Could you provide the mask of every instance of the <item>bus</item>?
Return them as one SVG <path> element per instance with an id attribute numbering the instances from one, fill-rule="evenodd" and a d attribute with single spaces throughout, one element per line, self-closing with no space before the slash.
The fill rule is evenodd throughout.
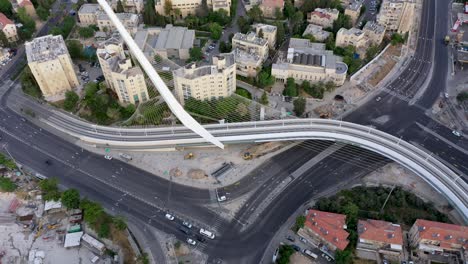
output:
<path id="1" fill-rule="evenodd" d="M 305 249 L 303 252 L 304 254 L 308 256 L 314 258 L 312 259 L 317 259 L 318 256 L 308 249 Z"/>

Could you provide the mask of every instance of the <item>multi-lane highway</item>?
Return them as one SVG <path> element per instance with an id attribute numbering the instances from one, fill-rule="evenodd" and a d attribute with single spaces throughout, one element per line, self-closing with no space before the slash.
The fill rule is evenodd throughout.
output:
<path id="1" fill-rule="evenodd" d="M 216 205 L 208 192 L 175 184 L 118 161 L 109 161 L 86 151 L 28 122 L 24 122 L 6 106 L 7 97 L 2 95 L 0 116 L 3 139 L 0 143 L 7 148 L 17 161 L 45 175 L 58 177 L 64 186 L 78 188 L 84 195 L 101 202 L 110 210 L 124 214 L 130 214 L 159 229 L 183 238 L 176 225 L 164 219 L 164 211 L 169 210 L 180 219 L 191 219 L 197 226 L 215 227 L 218 238 L 199 247 L 213 258 L 219 258 L 228 263 L 258 263 L 266 246 L 276 230 L 296 209 L 313 196 L 325 190 L 340 187 L 339 183 L 358 178 L 389 160 L 365 150 L 349 152 L 349 148 L 341 148 L 336 153 L 361 160 L 376 161 L 373 168 L 368 162 L 360 166 L 342 159 L 325 160 L 301 174 L 289 185 L 256 217 L 254 222 L 242 232 L 246 219 L 250 219 L 251 212 L 259 208 L 270 190 L 316 155 L 319 151 L 311 151 L 303 145 L 291 148 L 261 166 L 230 191 L 233 198 L 246 193 L 253 193 L 235 217 L 238 221 L 229 221 L 219 217 L 215 211 L 206 209 L 205 204 Z M 433 63 L 418 64 L 420 68 L 404 69 L 405 82 L 398 80 L 390 90 L 395 93 L 383 92 L 381 102 L 370 101 L 348 116 L 347 121 L 374 126 L 393 135 L 402 136 L 404 140 L 423 146 L 451 163 L 461 165 L 467 160 L 463 151 L 455 149 L 467 143 L 464 139 L 454 138 L 449 129 L 439 125 L 426 116 L 425 112 L 437 98 L 445 87 L 447 65 L 446 48 L 436 40 L 441 40 L 447 29 L 448 4 L 444 1 L 426 0 L 424 6 L 427 17 L 422 17 L 419 40 L 427 42 L 424 48 L 418 47 L 413 59 L 426 59 Z M 429 85 L 421 96 L 414 90 L 429 78 Z M 377 122 L 381 117 L 385 117 L 386 122 Z M 51 166 L 46 164 L 45 160 L 52 160 Z M 8 75 L 2 75 L 2 80 L 7 79 Z M 429 130 L 440 136 L 436 138 Z M 412 99 L 416 104 L 408 105 Z"/>

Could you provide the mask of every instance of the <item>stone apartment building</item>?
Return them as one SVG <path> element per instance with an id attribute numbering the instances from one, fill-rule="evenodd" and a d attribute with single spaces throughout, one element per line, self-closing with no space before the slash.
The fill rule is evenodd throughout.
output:
<path id="1" fill-rule="evenodd" d="M 324 9 L 320 8 L 316 8 L 314 11 L 307 14 L 307 21 L 308 23 L 318 25 L 323 27 L 324 28 L 329 28 L 333 27 L 333 23 L 337 18 L 338 20 L 339 12 L 337 9 L 324 8 Z"/>
<path id="2" fill-rule="evenodd" d="M 86 26 L 94 25 L 98 26 L 100 31 L 107 32 L 111 32 L 116 31 L 116 27 L 110 19 L 105 12 L 104 13 L 98 4 L 83 4 L 78 11 L 78 15 L 79 21 L 81 26 L 85 27 Z M 127 30 L 133 35 L 135 34 L 138 28 L 139 22 L 139 17 L 137 14 L 129 13 L 116 13 L 117 16 Z"/>
<path id="3" fill-rule="evenodd" d="M 134 104 L 147 101 L 149 97 L 145 81 L 143 72 L 139 66 L 132 66 L 131 60 L 125 56 L 123 48 L 123 42 L 120 38 L 114 37 L 98 44 L 99 46 L 96 52 L 107 86 L 113 90 L 117 95 L 120 103 L 125 104 L 129 103 Z"/>
<path id="4" fill-rule="evenodd" d="M 263 13 L 263 16 L 269 18 L 276 18 L 276 10 L 278 10 L 281 12 L 283 11 L 284 5 L 284 0 L 262 0 L 260 6 L 259 6 Z"/>
<path id="5" fill-rule="evenodd" d="M 358 242 L 356 248 L 356 253 L 359 258 L 368 259 L 378 261 L 381 259 L 385 259 L 399 262 L 402 255 L 404 242 L 403 241 L 402 230 L 400 225 L 384 221 L 367 219 L 369 220 L 358 220 Z"/>
<path id="6" fill-rule="evenodd" d="M 345 47 L 350 45 L 356 47 L 357 50 L 361 49 L 365 52 L 366 49 L 371 45 L 379 45 L 382 41 L 385 34 L 385 27 L 373 21 L 368 21 L 362 30 L 355 28 L 348 29 L 342 28 L 338 31 L 336 36 L 335 45 L 341 47 Z"/>
<path id="7" fill-rule="evenodd" d="M 362 3 L 358 1 L 354 1 L 356 2 L 353 2 L 345 8 L 344 14 L 349 16 L 351 19 L 352 24 L 353 26 L 357 24 L 356 23 L 360 15 L 360 11 L 362 6 Z"/>
<path id="8" fill-rule="evenodd" d="M 172 10 L 179 10 L 180 18 L 184 18 L 189 15 L 196 15 L 198 10 L 202 7 L 202 0 L 170 0 L 172 5 Z M 230 15 L 231 0 L 207 0 L 207 4 L 209 9 L 216 11 L 223 9 L 228 12 L 228 15 Z M 165 16 L 174 15 L 172 14 L 166 14 L 165 9 L 165 5 L 167 0 L 155 0 L 155 8 L 156 12 Z"/>
<path id="9" fill-rule="evenodd" d="M 399 33 L 404 33 L 408 32 L 411 28 L 414 17 L 415 4 L 413 0 L 384 0 L 381 4 L 380 12 L 377 16 L 377 22 L 382 25 L 386 26 L 387 30 L 391 31 L 395 31 Z"/>
<path id="10" fill-rule="evenodd" d="M 153 61 L 155 54 L 166 59 L 175 59 L 186 60 L 190 58 L 189 51 L 194 45 L 195 35 L 195 31 L 184 27 L 179 27 L 169 24 L 164 28 L 157 27 L 151 28 L 140 28 L 135 35 L 135 41 L 140 48 L 150 61 Z"/>
<path id="11" fill-rule="evenodd" d="M 315 210 L 308 210 L 304 227 L 299 230 L 298 234 L 317 245 L 322 244 L 321 250 L 332 256 L 333 256 L 337 249 L 343 250 L 348 246 L 349 242 L 348 238 L 349 234 L 346 230 L 346 215 L 326 212 Z"/>
<path id="12" fill-rule="evenodd" d="M 29 0 L 13 0 L 11 1 L 13 9 L 16 12 L 18 12 L 18 8 L 24 8 L 27 14 L 32 17 L 35 18 L 37 17 L 36 11 L 34 6 L 32 2 Z"/>
<path id="13" fill-rule="evenodd" d="M 254 24 L 253 27 L 255 29 L 257 37 L 258 36 L 259 36 L 260 31 L 262 32 L 263 36 L 262 38 L 267 40 L 268 41 L 268 45 L 270 49 L 274 49 L 276 44 L 276 41 L 277 27 L 272 25 L 257 23 L 259 24 Z"/>
<path id="14" fill-rule="evenodd" d="M 250 32 L 246 34 L 236 33 L 232 39 L 232 48 L 234 52 L 235 60 L 237 68 L 237 74 L 246 77 L 255 77 L 260 70 L 261 70 L 262 64 L 267 58 L 269 49 L 268 46 L 268 42 L 266 39 L 260 38 L 253 32 Z"/>
<path id="15" fill-rule="evenodd" d="M 65 92 L 77 87 L 79 83 L 73 67 L 72 61 L 64 41 L 61 35 L 56 36 L 48 35 L 47 36 L 39 37 L 34 39 L 30 42 L 25 42 L 25 50 L 29 67 L 45 99 L 49 101 L 56 101 L 64 99 Z"/>
<path id="16" fill-rule="evenodd" d="M 197 66 L 195 63 L 191 63 L 174 71 L 173 72 L 175 93 L 178 100 L 182 105 L 189 98 L 193 98 L 199 100 L 209 100 L 227 97 L 233 94 L 236 89 L 236 67 L 234 55 L 233 53 L 224 53 L 213 57 L 213 61 L 212 65 Z"/>
<path id="17" fill-rule="evenodd" d="M 291 38 L 288 50 L 286 57 L 278 58 L 278 61 L 272 65 L 272 70 L 271 74 L 279 81 L 286 82 L 288 78 L 294 78 L 297 84 L 306 80 L 312 83 L 332 81 L 335 85 L 340 86 L 344 84 L 348 68 L 346 64 L 342 62 L 341 57 L 334 55 L 332 51 L 325 49 L 325 44 L 319 43 L 313 43 L 306 39 L 299 39 Z"/>
<path id="18" fill-rule="evenodd" d="M 127 30 L 131 35 L 134 35 L 137 31 L 139 23 L 139 19 L 138 15 L 130 13 L 116 13 L 117 16 Z M 96 21 L 100 31 L 107 32 L 112 32 L 117 30 L 115 26 L 108 16 L 103 12 L 99 12 L 96 16 Z"/>
<path id="19" fill-rule="evenodd" d="M 464 263 L 468 260 L 468 254 L 466 250 L 468 242 L 468 227 L 459 225 L 449 224 L 425 220 L 417 219 L 409 231 L 409 238 L 410 246 L 414 248 L 420 258 L 431 260 L 441 263 L 450 263 L 449 261 L 455 257 Z"/>
<path id="20" fill-rule="evenodd" d="M 16 26 L 13 21 L 12 21 L 8 18 L 2 13 L 0 13 L 0 29 L 2 30 L 9 42 L 14 42 L 18 40 L 19 39 Z"/>
<path id="21" fill-rule="evenodd" d="M 144 6 L 143 0 L 121 0 L 122 4 L 124 8 L 124 12 L 129 13 L 133 13 L 138 14 L 142 13 Z M 111 5 L 114 10 L 116 10 L 117 6 L 118 0 L 112 0 Z"/>
<path id="22" fill-rule="evenodd" d="M 301 36 L 305 37 L 309 35 L 313 36 L 315 39 L 316 40 L 322 42 L 326 40 L 330 35 L 330 32 L 326 31 L 323 30 L 323 27 L 312 24 L 309 24 L 303 33 L 303 35 Z"/>

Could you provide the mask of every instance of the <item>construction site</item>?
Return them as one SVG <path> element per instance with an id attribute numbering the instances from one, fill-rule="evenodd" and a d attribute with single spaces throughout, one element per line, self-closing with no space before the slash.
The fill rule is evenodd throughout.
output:
<path id="1" fill-rule="evenodd" d="M 5 185 L 2 184 L 0 195 L 0 264 L 9 264 L 26 263 L 30 264 L 55 263 L 122 263 L 130 257 L 134 258 L 134 254 L 127 254 L 128 250 L 123 250 L 109 239 L 101 239 L 83 220 L 83 213 L 81 209 L 68 209 L 59 201 L 45 201 L 38 185 L 39 180 L 33 174 L 25 173 L 20 169 L 8 169 L 0 165 L 0 174 L 3 184 L 6 180 L 16 186 L 16 190 L 3 193 Z"/>

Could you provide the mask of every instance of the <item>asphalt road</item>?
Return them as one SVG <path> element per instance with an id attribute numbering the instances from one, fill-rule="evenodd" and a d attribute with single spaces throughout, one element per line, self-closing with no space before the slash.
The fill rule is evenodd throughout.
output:
<path id="1" fill-rule="evenodd" d="M 185 236 L 177 230 L 178 224 L 164 219 L 164 213 L 168 210 L 178 216 L 177 221 L 190 218 L 196 221 L 197 226 L 211 227 L 216 226 L 218 238 L 200 246 L 213 260 L 219 258 L 228 263 L 258 263 L 269 241 L 275 232 L 294 211 L 313 196 L 327 189 L 339 188 L 340 184 L 364 175 L 389 161 L 381 157 L 381 162 L 375 162 L 375 168 L 369 165 L 369 153 L 363 150 L 354 150 L 343 154 L 349 155 L 349 160 L 337 159 L 330 159 L 313 167 L 289 185 L 258 217 L 258 221 L 244 232 L 239 234 L 240 223 L 236 221 L 230 222 L 219 218 L 213 210 L 207 209 L 202 205 L 213 202 L 209 192 L 175 184 L 118 161 L 108 161 L 97 155 L 84 151 L 72 144 L 28 122 L 21 121 L 21 117 L 5 107 L 7 97 L 3 96 L 1 104 L 0 116 L 3 139 L 0 144 L 5 145 L 16 160 L 45 175 L 58 177 L 63 186 L 77 188 L 84 195 L 102 203 L 110 210 L 122 214 L 130 214 L 148 224 L 185 240 Z M 446 47 L 442 45 L 442 39 L 447 27 L 446 18 L 449 4 L 437 0 L 437 8 L 434 0 L 426 0 L 426 10 L 423 14 L 418 48 L 410 67 L 402 71 L 402 80 L 397 81 L 386 91 L 378 95 L 382 97 L 381 102 L 370 101 L 348 116 L 346 120 L 364 124 L 371 124 L 380 129 L 421 145 L 444 158 L 449 158 L 443 154 L 449 152 L 453 159 L 447 161 L 461 166 L 468 159 L 464 153 L 446 142 L 421 129 L 416 122 L 441 135 L 453 145 L 461 147 L 466 146 L 466 141 L 451 135 L 451 131 L 426 117 L 425 112 L 440 95 L 445 85 L 448 64 Z M 320 150 L 311 151 L 303 146 L 292 148 L 263 165 L 241 182 L 240 186 L 231 186 L 230 195 L 234 198 L 249 192 L 254 193 L 244 208 L 240 209 L 236 218 L 243 219 L 254 209 L 259 206 L 271 187 L 276 186 L 279 180 L 286 178 L 290 173 L 317 154 Z M 418 89 L 429 76 L 429 85 L 423 95 L 418 95 Z M 365 161 L 362 167 L 350 162 L 355 159 Z M 386 122 L 375 122 L 380 117 L 388 117 Z M 45 160 L 52 160 L 51 166 L 45 164 Z M 433 38 L 435 20 L 437 33 Z M 437 50 L 433 59 L 434 50 L 431 42 Z M 432 65 L 434 74 L 429 74 Z M 410 106 L 408 101 L 416 101 Z M 9 75 L 3 74 L 2 80 Z M 375 155 L 371 160 L 375 161 Z"/>

